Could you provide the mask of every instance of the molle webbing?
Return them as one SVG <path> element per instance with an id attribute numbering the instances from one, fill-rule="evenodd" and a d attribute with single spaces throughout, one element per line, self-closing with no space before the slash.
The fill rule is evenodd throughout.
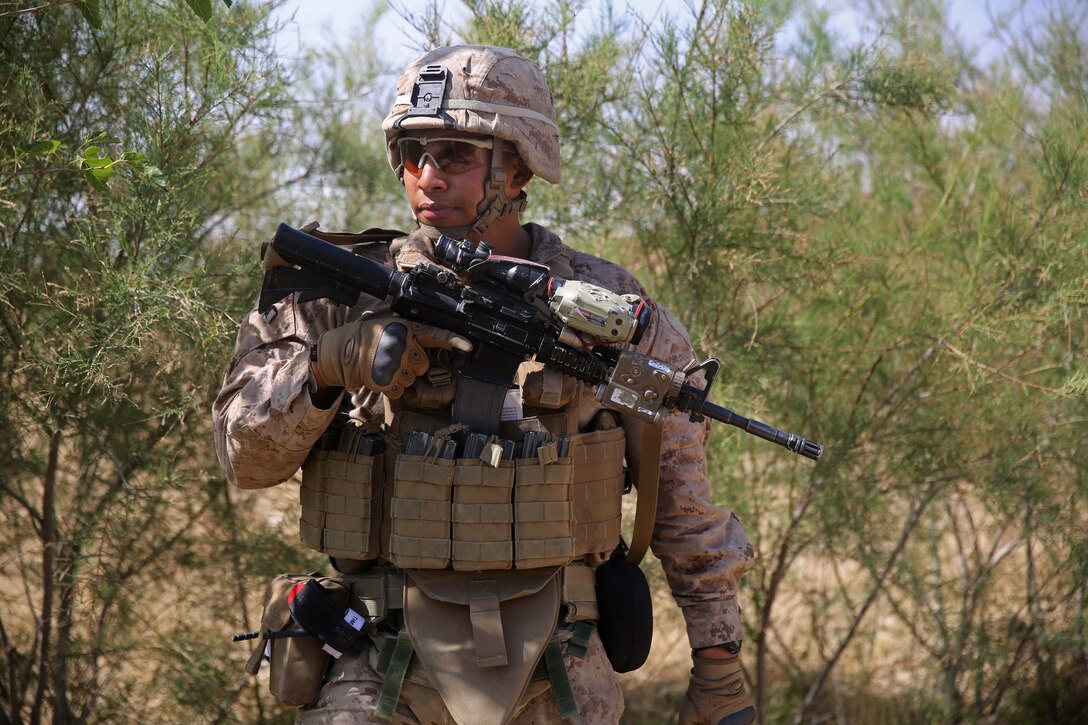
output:
<path id="1" fill-rule="evenodd" d="M 595 565 L 607 557 L 619 541 L 623 472 L 624 433 L 621 428 L 573 436 L 568 457 L 558 457 L 555 442 L 541 446 L 536 457 L 500 461 L 496 467 L 477 459 L 446 459 L 415 455 L 400 455 L 396 463 L 391 510 L 390 560 L 405 569 L 452 569 L 466 571 L 537 568 L 562 565 L 582 559 Z"/>
<path id="2" fill-rule="evenodd" d="M 532 568 L 561 565 L 574 560 L 574 544 L 571 500 L 573 469 L 569 458 L 557 458 L 554 444 L 541 447 L 537 458 L 515 460 L 514 520 L 515 564 L 516 568 Z"/>
<path id="3" fill-rule="evenodd" d="M 302 466 L 300 540 L 311 548 L 345 559 L 375 559 L 381 555 L 381 531 L 388 531 L 389 558 L 400 567 L 414 569 L 500 570 L 556 566 L 579 560 L 595 565 L 607 557 L 620 539 L 620 515 L 623 486 L 624 430 L 618 428 L 572 436 L 570 456 L 558 458 L 554 444 L 542 446 L 536 458 L 499 461 L 497 467 L 478 459 L 453 460 L 417 455 L 397 456 L 388 525 L 382 527 L 383 467 L 381 455 L 367 455 L 380 448 L 378 436 L 363 436 L 348 430 L 330 435 Z"/>
<path id="4" fill-rule="evenodd" d="M 391 512 L 392 526 L 390 549 L 392 561 L 399 567 L 409 569 L 439 569 L 448 567 L 452 546 L 450 535 L 451 513 L 451 495 L 455 461 L 443 459 L 431 459 L 417 455 L 400 455 L 397 460 Z"/>
<path id="5" fill-rule="evenodd" d="M 622 427 L 580 435 L 572 446 L 572 461 L 574 469 L 572 488 L 575 552 L 576 557 L 601 555 L 602 562 L 615 547 L 621 536 L 621 501 L 624 483 L 623 463 L 625 443 Z"/>
<path id="6" fill-rule="evenodd" d="M 510 533 L 513 522 L 513 511 L 510 502 L 514 485 L 514 467 L 512 461 L 500 461 L 498 467 L 493 467 L 480 460 L 461 460 L 455 468 L 452 511 L 452 565 L 456 570 L 471 562 L 473 570 L 503 569 L 508 568 L 513 555 L 513 544 Z"/>
<path id="7" fill-rule="evenodd" d="M 376 499 L 374 493 L 380 491 L 382 474 L 381 457 L 373 454 L 382 447 L 380 436 L 363 435 L 350 428 L 344 428 L 324 437 L 315 449 L 304 464 L 300 497 L 301 506 L 300 537 L 305 545 L 333 556 L 357 559 L 376 558 L 379 552 L 378 528 L 372 525 L 375 520 L 375 508 L 380 508 L 380 497 Z"/>

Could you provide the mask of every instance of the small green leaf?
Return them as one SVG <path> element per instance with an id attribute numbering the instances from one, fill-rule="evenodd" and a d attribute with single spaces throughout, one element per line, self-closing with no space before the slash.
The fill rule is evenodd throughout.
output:
<path id="1" fill-rule="evenodd" d="M 201 18 L 204 22 L 208 22 L 212 15 L 212 9 L 211 0 L 186 0 L 186 2 L 196 15 Z"/>
<path id="2" fill-rule="evenodd" d="M 147 163 L 145 154 L 137 152 L 126 152 L 122 155 L 120 160 L 126 162 L 136 165 Z"/>
<path id="3" fill-rule="evenodd" d="M 61 145 L 60 141 L 49 139 L 37 141 L 26 145 L 22 147 L 23 152 L 45 155 L 55 153 Z"/>
<path id="4" fill-rule="evenodd" d="M 93 135 L 90 134 L 86 135 L 84 143 L 89 144 L 113 144 L 120 143 L 121 139 L 110 135 L 108 131 L 103 131 Z"/>
<path id="5" fill-rule="evenodd" d="M 229 8 L 231 8 L 233 3 L 233 0 L 223 0 L 224 4 Z"/>
<path id="6" fill-rule="evenodd" d="M 143 164 L 137 168 L 153 184 L 161 188 L 166 188 L 166 178 L 162 171 L 156 166 L 148 164 Z"/>
<path id="7" fill-rule="evenodd" d="M 98 147 L 94 146 L 90 146 L 84 151 L 84 155 L 80 159 L 81 164 L 91 168 L 96 169 L 112 166 L 114 162 L 109 156 L 100 156 Z"/>
<path id="8" fill-rule="evenodd" d="M 112 167 L 107 167 L 103 168 L 86 168 L 83 170 L 84 176 L 91 184 L 94 188 L 100 191 L 104 191 L 109 190 L 106 182 L 112 173 Z"/>
<path id="9" fill-rule="evenodd" d="M 82 0 L 76 4 L 78 9 L 92 28 L 99 29 L 102 27 L 102 19 L 100 9 L 100 0 Z"/>

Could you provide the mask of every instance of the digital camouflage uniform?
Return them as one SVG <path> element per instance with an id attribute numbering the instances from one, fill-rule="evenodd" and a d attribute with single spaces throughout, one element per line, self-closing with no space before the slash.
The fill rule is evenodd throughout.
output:
<path id="1" fill-rule="evenodd" d="M 214 406 L 215 439 L 221 466 L 231 483 L 242 488 L 261 488 L 287 481 L 300 467 L 313 444 L 333 419 L 337 406 L 324 410 L 311 404 L 310 346 L 325 331 L 359 317 L 365 310 L 382 309 L 386 304 L 372 299 L 349 308 L 322 299 L 295 306 L 288 298 L 263 315 L 252 310 L 243 321 L 230 367 Z M 736 594 L 738 581 L 751 564 L 753 551 L 737 517 L 713 504 L 706 468 L 707 423 L 691 423 L 685 414 L 672 414 L 664 426 L 656 523 L 651 544 L 684 615 L 692 649 L 743 639 Z M 547 264 L 564 255 L 573 258 L 574 277 L 614 291 L 639 295 L 652 304 L 653 320 L 638 349 L 648 356 L 681 368 L 693 358 L 688 333 L 667 311 L 648 298 L 644 289 L 630 273 L 616 264 L 565 247 L 557 236 L 539 225 L 525 225 L 533 239 L 531 260 Z M 584 661 L 567 664 L 573 687 L 581 697 L 585 723 L 618 720 L 623 702 L 616 680 L 594 637 L 595 648 Z M 321 707 L 339 699 L 354 711 L 364 695 L 380 690 L 380 680 L 365 663 L 345 657 L 335 664 L 316 710 L 301 713 L 300 721 L 336 722 L 336 717 L 320 717 Z M 351 416 L 365 423 L 383 415 L 382 401 L 364 390 L 351 393 Z M 517 722 L 540 722 L 559 719 L 543 695 L 532 702 Z M 403 271 L 422 259 L 427 245 L 415 243 L 416 234 L 404 247 L 396 262 Z M 581 396 L 580 422 L 587 423 L 601 408 L 591 394 Z M 385 246 L 375 248 L 376 261 L 388 263 Z M 397 711 L 413 722 L 403 705 Z"/>
<path id="2" fill-rule="evenodd" d="M 326 410 L 315 406 L 310 395 L 317 390 L 311 369 L 311 346 L 316 344 L 317 364 L 323 372 L 330 338 L 371 325 L 371 318 L 388 319 L 388 305 L 368 297 L 349 308 L 323 299 L 295 305 L 289 297 L 262 314 L 252 311 L 243 322 L 228 373 L 214 405 L 215 439 L 221 467 L 234 486 L 257 489 L 286 481 L 297 472 L 340 410 L 369 432 L 383 423 L 400 451 L 401 436 L 414 428 L 411 392 L 421 393 L 422 379 L 399 400 L 391 401 L 364 389 L 353 390 Z M 505 159 L 514 152 L 534 175 L 554 184 L 560 181 L 559 133 L 551 95 L 541 70 L 513 50 L 488 46 L 438 48 L 413 61 L 399 80 L 393 108 L 383 123 L 390 166 L 402 178 L 409 160 L 417 180 L 425 167 L 441 168 L 435 157 L 401 158 L 401 143 L 447 143 L 449 132 L 490 139 L 490 167 L 474 222 L 462 227 L 426 227 L 392 245 L 372 244 L 360 253 L 404 270 L 431 257 L 431 241 L 441 232 L 454 238 L 488 239 L 488 229 L 524 210 L 525 194 L 508 197 Z M 736 517 L 712 504 L 706 469 L 707 423 L 691 423 L 684 414 L 673 414 L 664 423 L 656 517 L 651 544 L 684 615 L 693 650 L 743 640 L 736 595 L 738 580 L 751 564 L 754 553 Z M 494 721 L 511 717 L 518 723 L 558 722 L 560 712 L 549 679 L 534 676 L 525 690 L 493 687 L 491 664 L 445 667 L 449 660 L 436 659 L 434 622 L 461 622 L 466 605 L 426 610 L 423 572 L 407 571 L 403 620 L 417 651 L 405 675 L 393 721 L 449 723 L 455 710 L 467 721 L 483 707 Z M 650 299 L 630 273 L 613 263 L 569 249 L 549 230 L 530 224 L 522 227 L 531 238 L 531 260 L 548 265 L 557 276 L 596 284 L 615 293 L 639 295 L 651 306 L 652 320 L 638 347 L 641 353 L 682 370 L 693 358 L 689 337 L 678 321 Z M 563 641 L 563 662 L 580 711 L 570 723 L 617 722 L 623 709 L 622 692 L 595 630 L 583 657 L 570 656 L 571 632 L 537 616 L 504 618 L 501 627 L 523 628 L 511 652 L 527 652 L 554 633 Z M 331 665 L 316 703 L 299 711 L 300 722 L 370 722 L 382 684 L 375 647 L 365 645 L 361 654 L 343 656 Z M 744 688 L 734 656 L 728 676 L 699 676 L 699 658 L 693 657 L 696 667 L 682 713 L 706 694 L 725 705 L 716 711 L 703 706 L 699 721 L 719 721 L 715 712 L 735 712 L 749 703 L 734 704 Z M 561 413 L 566 433 L 605 431 L 617 423 L 612 411 L 603 412 L 591 389 L 583 385 Z M 468 699 L 445 678 L 444 701 L 429 686 L 431 676 L 449 678 L 449 672 L 477 672 L 482 679 L 469 679 Z M 627 463 L 637 466 L 641 445 L 639 422 L 622 419 Z M 520 576 L 552 576 L 531 557 L 520 571 L 488 571 L 485 578 L 517 583 Z M 459 664 L 465 648 L 459 643 L 441 650 Z M 526 415 L 546 415 L 533 407 L 529 382 L 525 383 Z M 543 389 L 548 397 L 554 393 L 557 375 L 544 373 Z M 530 594 L 511 603 L 515 611 L 543 612 L 553 609 L 517 609 L 524 600 L 547 598 Z M 445 611 L 448 615 L 412 621 L 411 612 Z M 378 538 L 381 558 L 389 558 L 385 523 Z M 601 538 L 595 556 L 614 547 L 611 533 Z M 495 640 L 475 638 L 475 657 Z M 430 675 L 421 664 L 425 657 L 442 664 Z M 748 723 L 755 713 L 749 706 L 740 722 Z M 612 494 L 618 516 L 619 489 Z M 610 463 L 620 464 L 618 448 Z"/>

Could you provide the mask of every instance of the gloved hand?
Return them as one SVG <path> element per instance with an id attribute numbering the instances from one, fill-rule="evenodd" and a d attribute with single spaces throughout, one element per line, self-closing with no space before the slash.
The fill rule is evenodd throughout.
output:
<path id="1" fill-rule="evenodd" d="M 708 659 L 693 654 L 693 668 L 688 690 L 679 710 L 679 725 L 748 725 L 756 720 L 756 710 L 748 696 L 740 667 L 739 658 L 735 655 L 725 659 Z"/>
<path id="2" fill-rule="evenodd" d="M 322 384 L 329 386 L 340 386 L 351 389 L 363 388 L 384 394 L 390 398 L 398 399 L 417 377 L 428 370 L 429 362 L 424 348 L 435 347 L 450 350 L 471 351 L 472 345 L 470 341 L 454 333 L 421 323 L 409 321 L 389 313 L 379 313 L 365 316 L 359 320 L 325 332 L 318 340 L 316 355 L 317 372 Z"/>

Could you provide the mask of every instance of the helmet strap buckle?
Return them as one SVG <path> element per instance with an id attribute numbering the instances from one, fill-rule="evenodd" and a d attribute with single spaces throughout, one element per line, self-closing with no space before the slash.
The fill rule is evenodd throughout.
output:
<path id="1" fill-rule="evenodd" d="M 523 190 L 516 199 L 511 199 L 506 192 L 506 183 L 507 175 L 504 163 L 505 150 L 502 142 L 497 138 L 492 151 L 491 171 L 484 187 L 484 197 L 477 209 L 478 217 L 471 230 L 479 235 L 483 234 L 493 222 L 504 218 L 512 213 L 523 211 L 527 204 L 527 198 Z"/>

